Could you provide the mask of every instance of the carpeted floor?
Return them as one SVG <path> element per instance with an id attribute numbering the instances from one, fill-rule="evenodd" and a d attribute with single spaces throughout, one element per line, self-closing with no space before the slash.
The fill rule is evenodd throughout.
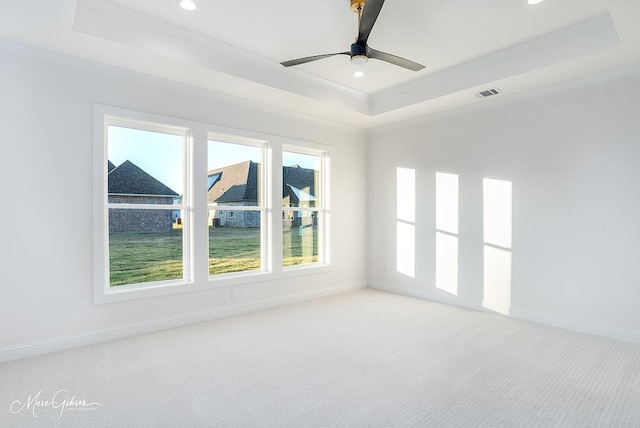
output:
<path id="1" fill-rule="evenodd" d="M 363 290 L 308 302 L 7 363 L 0 365 L 0 427 L 68 426 L 73 427 L 520 427 L 640 427 L 640 346 L 522 322 L 498 316 L 372 290 Z"/>

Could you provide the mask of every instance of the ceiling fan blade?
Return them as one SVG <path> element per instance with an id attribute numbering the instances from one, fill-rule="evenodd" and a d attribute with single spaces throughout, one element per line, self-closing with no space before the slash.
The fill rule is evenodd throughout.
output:
<path id="1" fill-rule="evenodd" d="M 420 64 L 398 56 L 383 52 L 379 51 L 369 47 L 368 52 L 368 57 L 384 61 L 413 71 L 418 71 L 426 67 Z"/>
<path id="2" fill-rule="evenodd" d="M 366 0 L 362 12 L 360 22 L 358 38 L 356 43 L 363 45 L 366 45 L 370 33 L 377 19 L 385 0 Z"/>
<path id="3" fill-rule="evenodd" d="M 312 56 L 281 62 L 281 65 L 288 67 L 302 64 L 322 59 L 337 55 L 350 55 L 350 52 L 338 52 L 340 53 L 335 53 L 319 55 Z"/>

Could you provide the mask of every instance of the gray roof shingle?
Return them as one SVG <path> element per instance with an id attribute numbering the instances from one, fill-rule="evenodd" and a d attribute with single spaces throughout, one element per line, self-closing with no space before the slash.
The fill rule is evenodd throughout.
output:
<path id="1" fill-rule="evenodd" d="M 208 203 L 253 202 L 258 202 L 258 172 L 259 164 L 251 161 L 240 163 L 208 171 L 211 185 L 208 192 Z M 298 201 L 298 197 L 291 187 L 301 190 L 310 195 L 315 196 L 315 184 L 317 171 L 297 166 L 283 166 L 283 197 L 289 196 L 293 201 Z"/>
<path id="2" fill-rule="evenodd" d="M 108 171 L 108 194 L 128 194 L 151 195 L 176 197 L 180 195 L 130 161 L 128 160 Z M 109 167 L 114 164 L 110 163 Z"/>
<path id="3" fill-rule="evenodd" d="M 258 198 L 258 192 L 257 181 L 259 164 L 251 161 L 244 162 L 209 171 L 208 176 L 220 175 L 219 177 L 210 188 L 208 192 L 208 203 L 239 202 L 257 202 Z"/>

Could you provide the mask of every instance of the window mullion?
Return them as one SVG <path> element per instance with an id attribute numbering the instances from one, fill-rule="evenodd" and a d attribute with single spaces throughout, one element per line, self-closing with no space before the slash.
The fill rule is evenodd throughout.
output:
<path id="1" fill-rule="evenodd" d="M 283 263 L 283 244 L 282 240 L 283 232 L 283 224 L 282 219 L 283 213 L 282 208 L 282 196 L 283 180 L 282 173 L 283 169 L 282 162 L 282 154 L 283 148 L 281 142 L 273 142 L 271 148 L 271 169 L 270 173 L 271 181 L 271 195 L 270 199 L 271 207 L 271 212 L 270 223 L 272 227 L 270 258 L 273 272 L 281 272 Z"/>
<path id="2" fill-rule="evenodd" d="M 259 205 L 250 205 L 246 206 L 238 205 L 208 205 L 208 210 L 225 211 L 263 211 L 263 204 Z"/>
<path id="3" fill-rule="evenodd" d="M 108 203 L 106 208 L 113 209 L 127 209 L 158 210 L 166 210 L 170 211 L 179 210 L 184 210 L 186 207 L 182 204 L 177 205 L 169 204 L 138 204 L 116 203 Z"/>
<path id="4" fill-rule="evenodd" d="M 191 246 L 193 253 L 192 257 L 193 275 L 194 282 L 206 281 L 208 274 L 208 265 L 209 261 L 208 254 L 208 232 L 207 219 L 208 215 L 207 200 L 207 140 L 208 136 L 207 129 L 201 126 L 197 126 L 193 128 L 191 135 L 191 155 L 189 158 L 191 168 L 189 168 L 189 181 L 191 184 L 191 232 L 192 242 Z"/>

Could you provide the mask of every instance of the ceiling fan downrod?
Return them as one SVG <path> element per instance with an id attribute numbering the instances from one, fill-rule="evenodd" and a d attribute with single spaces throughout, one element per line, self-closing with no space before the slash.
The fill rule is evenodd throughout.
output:
<path id="1" fill-rule="evenodd" d="M 351 63 L 358 65 L 368 62 L 368 56 L 366 43 L 364 46 L 357 43 L 358 41 L 359 35 L 356 35 L 355 39 L 355 43 L 351 45 L 350 51 Z M 351 0 L 351 10 L 358 15 L 357 28 L 359 30 L 361 26 L 362 9 L 364 8 L 365 0 Z"/>

